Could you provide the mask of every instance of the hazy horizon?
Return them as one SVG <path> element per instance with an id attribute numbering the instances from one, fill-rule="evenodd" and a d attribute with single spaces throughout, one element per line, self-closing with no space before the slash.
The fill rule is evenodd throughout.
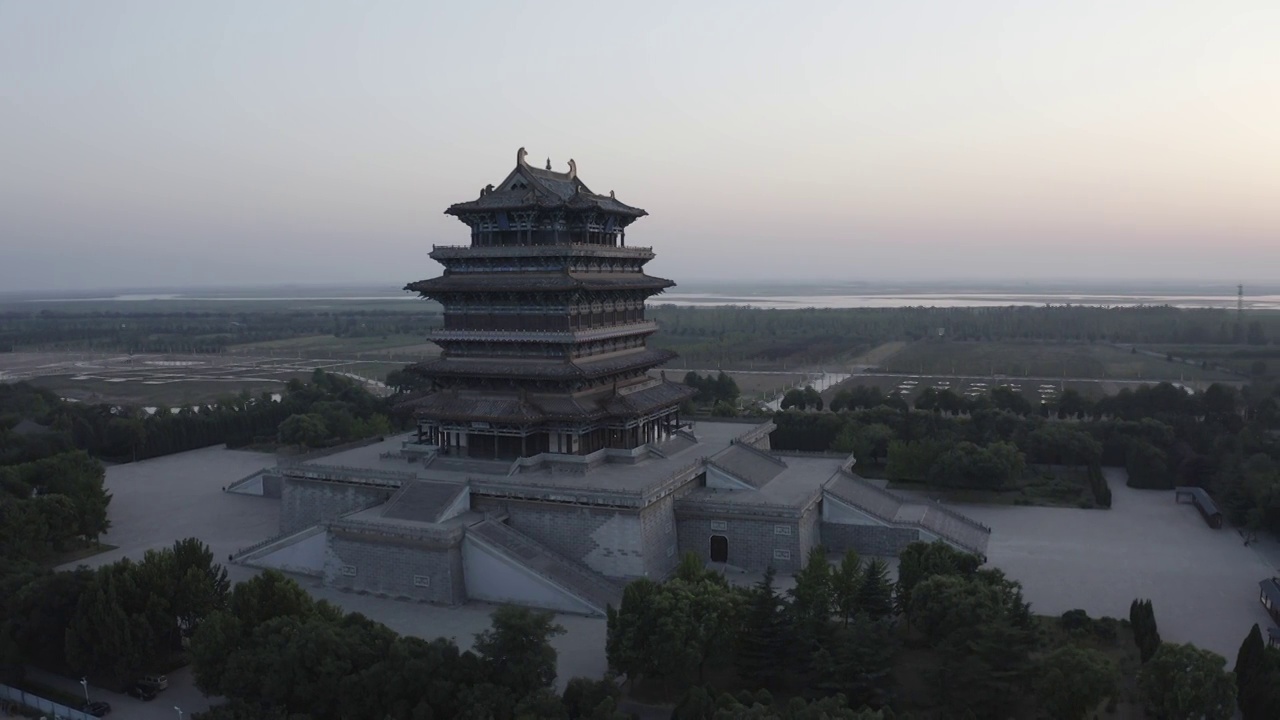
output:
<path id="1" fill-rule="evenodd" d="M 589 187 L 650 211 L 628 231 L 628 243 L 656 248 L 649 271 L 686 285 L 718 281 L 975 283 L 1106 282 L 1267 283 L 1280 265 L 1280 94 L 1273 75 L 1280 62 L 1280 4 L 1265 2 L 898 3 L 873 7 L 835 1 L 785 4 L 655 2 L 627 9 L 595 3 L 220 3 L 216 4 L 0 2 L 0 158 L 0 291 L 403 283 L 438 274 L 429 246 L 466 243 L 466 227 L 441 212 L 507 175 L 523 145 L 531 161 L 563 169 L 572 157 Z"/>

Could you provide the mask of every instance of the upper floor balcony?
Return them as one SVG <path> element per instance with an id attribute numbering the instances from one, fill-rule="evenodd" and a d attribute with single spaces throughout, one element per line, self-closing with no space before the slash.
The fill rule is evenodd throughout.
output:
<path id="1" fill-rule="evenodd" d="M 603 257 L 652 259 L 655 255 L 652 247 L 628 246 L 614 246 L 579 243 L 567 244 L 529 245 L 496 245 L 484 246 L 462 245 L 433 245 L 430 257 L 437 260 L 454 258 L 483 257 L 504 258 L 565 256 L 570 257 Z"/>

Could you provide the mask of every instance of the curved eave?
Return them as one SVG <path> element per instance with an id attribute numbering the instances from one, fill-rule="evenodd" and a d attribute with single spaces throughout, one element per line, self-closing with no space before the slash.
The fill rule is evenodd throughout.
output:
<path id="1" fill-rule="evenodd" d="M 649 290 L 660 292 L 675 285 L 671 280 L 646 275 L 639 278 L 610 280 L 598 279 L 582 279 L 567 275 L 537 278 L 515 273 L 474 277 L 469 274 L 448 275 L 414 282 L 405 286 L 405 290 L 418 293 L 425 297 L 438 297 L 445 294 L 461 292 L 490 292 L 604 290 Z"/>
<path id="2" fill-rule="evenodd" d="M 451 205 L 443 213 L 461 218 L 462 215 L 480 212 L 563 209 L 573 211 L 596 210 L 629 218 L 633 220 L 649 215 L 646 210 L 630 206 L 609 197 L 579 195 L 567 201 L 558 198 L 540 197 L 532 201 L 500 198 L 485 203 L 483 198 Z"/>
<path id="3" fill-rule="evenodd" d="M 649 369 L 667 362 L 677 356 L 674 352 L 664 349 L 648 348 L 643 351 L 616 358 L 594 362 L 572 363 L 527 363 L 477 360 L 472 358 L 460 359 L 442 358 L 421 363 L 415 366 L 416 372 L 431 378 L 495 378 L 525 380 L 588 380 L 640 369 Z"/>

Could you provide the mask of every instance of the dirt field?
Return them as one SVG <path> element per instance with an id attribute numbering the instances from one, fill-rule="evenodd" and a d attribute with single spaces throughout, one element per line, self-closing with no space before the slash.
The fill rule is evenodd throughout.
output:
<path id="1" fill-rule="evenodd" d="M 1093 379 L 1194 381 L 1199 380 L 1239 380 L 1237 376 L 1182 363 L 1170 363 L 1163 358 L 1139 352 L 1135 353 L 1104 344 L 1050 344 L 994 342 L 947 342 L 919 341 L 905 347 L 879 365 L 883 370 L 931 375 L 1035 377 Z"/>

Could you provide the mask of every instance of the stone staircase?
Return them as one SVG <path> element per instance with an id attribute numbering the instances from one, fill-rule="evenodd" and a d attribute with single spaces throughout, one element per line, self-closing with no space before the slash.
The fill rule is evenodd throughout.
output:
<path id="1" fill-rule="evenodd" d="M 985 558 L 991 529 L 939 503 L 922 503 L 911 500 L 879 487 L 863 478 L 842 470 L 824 485 L 824 492 L 892 526 L 915 528 L 936 536 L 958 548 Z"/>
<path id="2" fill-rule="evenodd" d="M 591 570 L 558 554 L 524 534 L 497 520 L 489 519 L 467 529 L 468 534 L 483 541 L 496 548 L 541 577 L 590 606 L 600 615 L 604 615 L 607 606 L 619 607 L 622 599 L 622 589 Z"/>
<path id="3" fill-rule="evenodd" d="M 424 522 L 438 523 L 444 520 L 443 516 L 450 508 L 458 497 L 466 488 L 464 484 L 416 480 L 407 482 L 388 500 L 382 513 L 383 517 Z"/>

